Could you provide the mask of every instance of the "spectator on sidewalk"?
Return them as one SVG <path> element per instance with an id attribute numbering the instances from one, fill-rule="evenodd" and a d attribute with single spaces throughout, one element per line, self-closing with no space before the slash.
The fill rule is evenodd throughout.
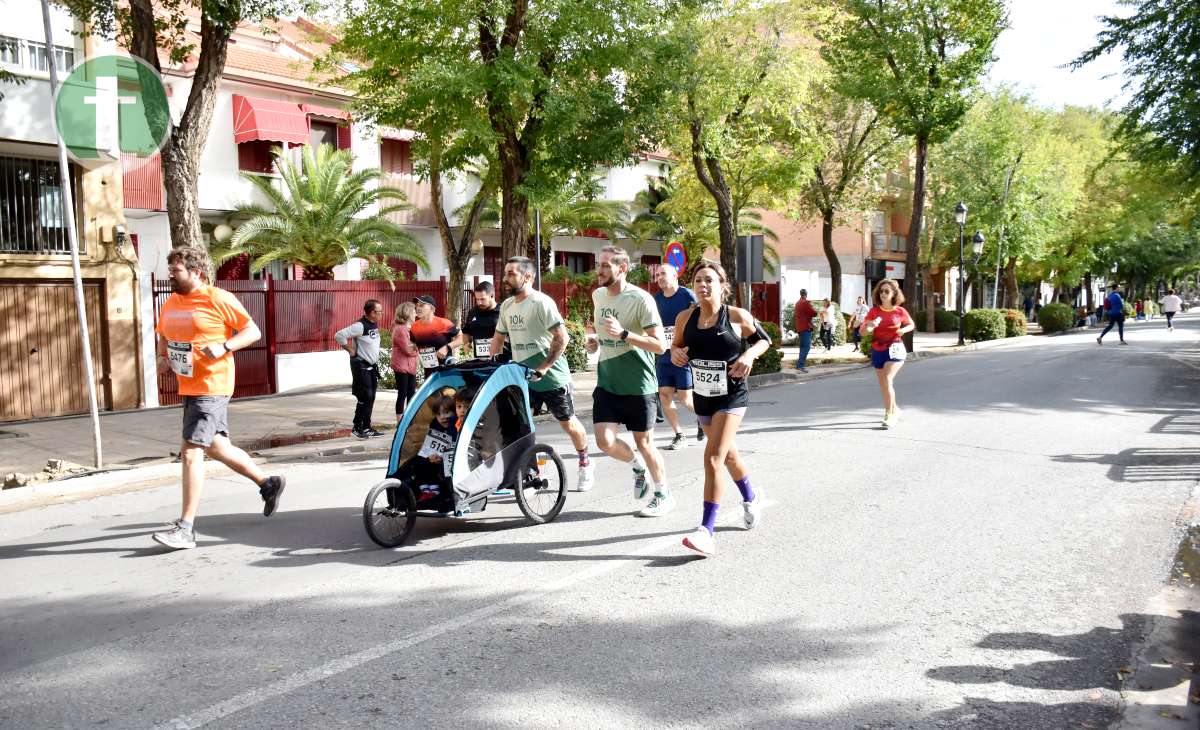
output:
<path id="1" fill-rule="evenodd" d="M 1120 342 L 1123 346 L 1128 343 L 1124 340 L 1124 302 L 1119 292 L 1119 284 L 1113 283 L 1110 292 L 1107 296 L 1105 302 L 1109 323 L 1097 338 L 1097 343 L 1101 345 L 1103 337 L 1113 328 L 1114 324 L 1118 327 Z"/>
<path id="2" fill-rule="evenodd" d="M 227 410 L 235 386 L 234 352 L 260 340 L 261 332 L 237 297 L 208 283 L 213 266 L 207 250 L 196 247 L 183 247 L 172 250 L 166 259 L 173 293 L 161 307 L 157 332 L 158 373 L 175 372 L 179 393 L 183 398 L 183 422 L 180 455 L 182 466 L 182 508 L 180 518 L 171 523 L 171 529 L 151 535 L 155 541 L 171 549 L 187 549 L 196 547 L 194 524 L 205 477 L 204 458 L 211 457 L 258 485 L 265 517 L 274 514 L 287 481 L 281 476 L 266 476 L 246 453 L 230 442 Z"/>
<path id="3" fill-rule="evenodd" d="M 1024 314 L 1027 321 L 1032 321 L 1032 315 L 1034 307 L 1033 297 L 1027 295 L 1024 300 L 1023 304 Z"/>
<path id="4" fill-rule="evenodd" d="M 836 309 L 832 305 L 830 299 L 827 298 L 823 300 L 822 307 L 820 314 L 820 340 L 827 354 L 832 349 L 837 315 Z"/>
<path id="5" fill-rule="evenodd" d="M 816 312 L 812 305 L 807 298 L 807 289 L 800 289 L 800 300 L 795 303 L 795 330 L 799 336 L 799 356 L 795 367 L 802 372 L 807 372 L 806 365 L 807 357 L 811 348 L 812 338 L 812 321 L 816 316 Z"/>
<path id="6" fill-rule="evenodd" d="M 862 335 L 860 331 L 861 326 L 865 321 L 869 309 L 866 304 L 864 296 L 857 296 L 855 308 L 852 313 L 852 318 L 850 326 L 853 338 L 851 346 L 856 352 L 859 348 L 861 343 Z"/>
<path id="7" fill-rule="evenodd" d="M 352 433 L 356 438 L 363 439 L 380 436 L 380 432 L 372 428 L 372 413 L 378 387 L 379 375 L 378 366 L 380 337 L 378 324 L 383 314 L 382 303 L 376 299 L 369 299 L 363 304 L 364 316 L 357 321 L 335 333 L 335 341 L 349 353 L 352 376 L 352 391 L 357 401 L 354 417 Z"/>
<path id="8" fill-rule="evenodd" d="M 1141 321 L 1146 319 L 1144 301 L 1143 299 L 1138 299 L 1135 303 L 1134 307 L 1135 309 L 1135 320 Z"/>
<path id="9" fill-rule="evenodd" d="M 1169 288 L 1166 295 L 1159 302 L 1167 321 L 1167 327 L 1168 331 L 1173 331 L 1173 318 L 1182 308 L 1182 301 L 1180 297 L 1176 295 L 1174 288 Z"/>
<path id="10" fill-rule="evenodd" d="M 401 421 L 408 403 L 415 393 L 416 359 L 417 350 L 411 339 L 411 326 L 415 318 L 415 306 L 410 302 L 405 302 L 396 307 L 392 335 L 391 366 L 395 375 L 397 395 L 395 410 L 397 424 Z"/>

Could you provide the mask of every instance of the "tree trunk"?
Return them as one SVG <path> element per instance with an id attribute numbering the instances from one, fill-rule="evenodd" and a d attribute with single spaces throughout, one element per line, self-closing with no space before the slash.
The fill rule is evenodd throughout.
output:
<path id="1" fill-rule="evenodd" d="M 1084 280 L 1086 291 L 1086 305 L 1088 312 L 1093 312 L 1095 309 L 1095 305 L 1092 287 L 1092 274 L 1089 272 L 1085 274 Z"/>
<path id="2" fill-rule="evenodd" d="M 1016 273 L 1017 257 L 1010 257 L 1005 267 L 1003 301 L 1000 307 L 1015 308 L 1019 288 L 1017 281 Z"/>
<path id="3" fill-rule="evenodd" d="M 178 125 L 171 125 L 161 156 L 169 228 L 173 247 L 201 245 L 201 236 L 197 188 L 198 166 L 211 126 L 217 88 L 226 60 L 229 37 L 238 20 L 211 23 L 207 14 L 202 14 L 200 31 L 201 43 L 188 99 Z M 145 61 L 155 70 L 161 72 L 158 54 L 158 43 L 153 5 L 150 0 L 130 0 L 129 6 L 132 17 L 131 53 Z"/>
<path id="4" fill-rule="evenodd" d="M 911 221 L 906 239 L 906 270 L 904 282 L 904 294 L 907 301 L 915 301 L 918 266 L 919 243 L 922 225 L 926 192 L 926 173 L 928 146 L 928 136 L 919 133 L 915 139 L 916 147 L 916 157 L 914 171 L 914 180 Z"/>
<path id="5" fill-rule="evenodd" d="M 514 146 L 502 142 L 499 147 L 501 170 L 501 231 L 502 255 L 504 259 L 514 256 L 528 256 L 527 245 L 529 234 L 529 200 L 516 190 L 523 180 L 526 169 L 521 151 Z"/>
<path id="6" fill-rule="evenodd" d="M 483 181 L 473 200 L 465 220 L 460 221 L 462 227 L 459 240 L 455 241 L 444 207 L 440 144 L 433 143 L 430 156 L 431 206 L 433 210 L 449 272 L 447 313 L 457 327 L 461 322 L 462 308 L 461 297 L 465 287 L 465 274 L 471 255 L 471 246 L 476 237 L 483 208 L 495 192 L 494 177 L 489 174 L 483 175 Z M 494 282 L 498 293 L 502 282 Z"/>
<path id="7" fill-rule="evenodd" d="M 922 273 L 924 297 L 924 304 L 926 316 L 924 331 L 932 333 L 936 331 L 936 309 L 934 298 L 935 297 L 933 283 L 932 268 L 928 266 L 922 268 Z"/>
<path id="8" fill-rule="evenodd" d="M 831 284 L 831 301 L 841 307 L 842 283 L 842 270 L 839 258 L 836 254 L 833 245 L 834 209 L 827 209 L 822 212 L 822 245 L 830 268 Z"/>
<path id="9" fill-rule="evenodd" d="M 332 267 L 319 265 L 306 265 L 302 267 L 303 275 L 305 280 L 334 280 L 334 272 Z"/>

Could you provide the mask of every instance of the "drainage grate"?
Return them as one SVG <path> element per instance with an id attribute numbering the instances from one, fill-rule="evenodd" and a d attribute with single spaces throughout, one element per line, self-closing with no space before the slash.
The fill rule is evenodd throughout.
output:
<path id="1" fill-rule="evenodd" d="M 23 438 L 27 438 L 29 434 L 15 431 L 0 430 L 0 439 Z"/>
<path id="2" fill-rule="evenodd" d="M 327 420 L 309 420 L 298 422 L 297 425 L 303 428 L 327 428 L 339 426 L 339 421 Z"/>

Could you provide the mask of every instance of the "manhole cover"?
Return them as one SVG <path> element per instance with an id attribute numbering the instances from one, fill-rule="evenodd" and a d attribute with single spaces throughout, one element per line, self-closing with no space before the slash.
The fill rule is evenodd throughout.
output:
<path id="1" fill-rule="evenodd" d="M 328 428 L 338 426 L 340 422 L 329 420 L 309 420 L 298 422 L 297 425 L 304 428 Z"/>
<path id="2" fill-rule="evenodd" d="M 14 431 L 0 430 L 0 439 L 21 438 L 28 437 L 28 434 Z"/>

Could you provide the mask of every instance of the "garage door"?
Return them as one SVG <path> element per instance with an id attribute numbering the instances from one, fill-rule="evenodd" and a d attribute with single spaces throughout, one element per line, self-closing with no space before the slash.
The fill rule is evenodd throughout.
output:
<path id="1" fill-rule="evenodd" d="M 72 282 L 56 281 L 23 282 L 0 280 L 0 420 L 18 420 L 84 413 L 89 409 L 77 311 Z M 108 382 L 105 360 L 103 281 L 84 281 L 84 290 L 99 408 L 106 409 L 111 405 L 104 383 Z"/>

